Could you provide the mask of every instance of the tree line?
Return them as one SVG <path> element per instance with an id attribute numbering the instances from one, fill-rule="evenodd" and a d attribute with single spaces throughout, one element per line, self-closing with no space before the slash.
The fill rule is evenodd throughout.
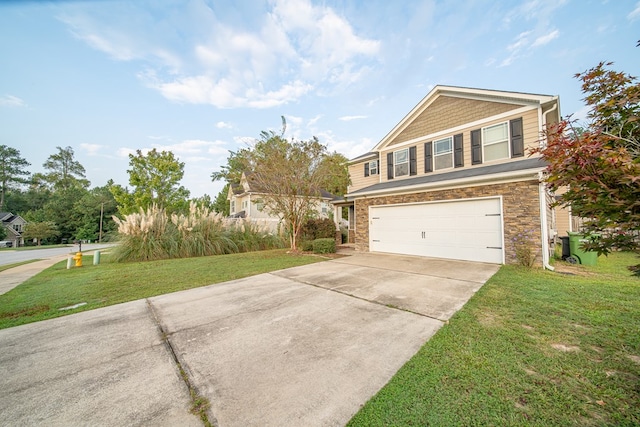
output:
<path id="1" fill-rule="evenodd" d="M 226 165 L 211 175 L 213 182 L 222 179 L 228 182 L 213 201 L 208 194 L 198 198 L 190 198 L 190 191 L 180 184 L 184 174 L 184 164 L 169 151 L 150 150 L 146 154 L 139 150 L 129 156 L 129 185 L 125 187 L 109 180 L 106 185 L 91 188 L 84 166 L 76 158 L 72 147 L 57 147 L 42 165 L 44 172 L 32 174 L 29 169 L 30 164 L 17 149 L 6 145 L 0 145 L 0 211 L 21 215 L 28 223 L 22 232 L 25 240 L 48 243 L 70 242 L 78 240 L 108 240 L 117 232 L 117 225 L 111 218 L 115 215 L 123 216 L 156 206 L 170 213 L 187 213 L 192 202 L 225 215 L 229 215 L 229 203 L 227 199 L 229 183 L 239 183 L 242 172 L 261 171 L 253 177 L 260 181 L 260 187 L 276 193 L 276 197 L 266 198 L 265 203 L 285 219 L 290 234 L 294 236 L 299 232 L 302 219 L 310 216 L 309 201 L 321 188 L 336 195 L 345 194 L 348 185 L 347 159 L 339 153 L 331 153 L 315 138 L 308 141 L 289 140 L 273 132 L 263 132 L 255 144 L 235 152 L 231 151 Z M 294 212 L 287 212 L 277 194 L 285 197 L 291 193 L 297 201 Z M 0 240 L 5 238 L 4 229 L 0 226 Z M 283 118 L 283 134 L 286 125 Z"/>

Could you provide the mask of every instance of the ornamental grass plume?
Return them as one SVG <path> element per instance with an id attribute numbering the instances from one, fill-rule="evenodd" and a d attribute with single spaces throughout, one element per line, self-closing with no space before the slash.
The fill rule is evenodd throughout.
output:
<path id="1" fill-rule="evenodd" d="M 279 236 L 269 233 L 266 227 L 245 220 L 239 221 L 229 219 L 204 207 L 192 202 L 187 213 L 174 213 L 169 217 L 164 209 L 154 205 L 145 210 L 141 209 L 136 213 L 127 215 L 122 219 L 114 217 L 120 236 L 120 243 L 114 251 L 113 260 L 118 261 L 143 261 L 234 253 L 284 247 L 284 240 Z"/>

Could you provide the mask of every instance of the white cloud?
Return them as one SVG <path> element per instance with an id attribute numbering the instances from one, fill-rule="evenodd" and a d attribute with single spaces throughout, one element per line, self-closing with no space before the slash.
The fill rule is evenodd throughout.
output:
<path id="1" fill-rule="evenodd" d="M 129 155 L 136 155 L 136 149 L 127 148 L 125 147 L 120 147 L 116 152 L 116 156 L 121 157 L 128 158 Z M 143 149 L 143 154 L 147 155 L 145 154 L 150 150 L 148 149 Z"/>
<path id="2" fill-rule="evenodd" d="M 557 38 L 559 34 L 559 30 L 553 30 L 553 31 L 545 35 L 543 35 L 539 37 L 533 42 L 532 47 L 536 47 L 545 45 Z"/>
<path id="3" fill-rule="evenodd" d="M 345 116 L 339 117 L 339 120 L 344 121 L 350 121 L 362 119 L 365 119 L 369 116 L 363 115 L 355 115 L 351 116 Z"/>
<path id="4" fill-rule="evenodd" d="M 329 152 L 337 151 L 349 159 L 351 159 L 370 151 L 374 145 L 369 138 L 361 138 L 358 140 L 344 140 L 335 136 L 331 130 L 318 132 L 317 136 L 322 144 L 326 145 Z"/>
<path id="5" fill-rule="evenodd" d="M 166 22 L 158 20 L 156 15 L 136 4 L 123 4 L 106 13 L 99 14 L 92 10 L 91 5 L 72 6 L 59 18 L 79 40 L 119 61 L 142 61 L 144 69 L 137 74 L 145 85 L 158 91 L 166 98 L 175 102 L 212 105 L 221 108 L 271 108 L 296 101 L 314 90 L 327 93 L 360 80 L 373 69 L 372 64 L 378 61 L 380 41 L 358 35 L 350 23 L 332 8 L 314 4 L 309 0 L 274 0 L 268 2 L 265 10 L 256 12 L 257 18 L 244 28 L 225 19 L 224 8 L 213 10 L 204 3 L 195 3 L 179 11 Z M 190 21 L 191 26 L 188 38 L 174 31 L 162 31 Z"/>
<path id="6" fill-rule="evenodd" d="M 640 18 L 640 2 L 638 2 L 633 10 L 627 15 L 627 19 L 633 22 L 634 21 L 639 18 Z"/>
<path id="7" fill-rule="evenodd" d="M 18 97 L 11 95 L 6 95 L 0 97 L 0 106 L 13 107 L 26 107 L 26 104 L 24 100 Z"/>
<path id="8" fill-rule="evenodd" d="M 211 141 L 196 139 L 188 139 L 177 143 L 171 144 L 154 144 L 150 147 L 140 149 L 143 154 L 147 155 L 150 150 L 155 149 L 160 152 L 163 151 L 170 151 L 182 161 L 196 161 L 211 160 L 211 155 L 216 156 L 227 154 L 228 150 L 227 146 L 227 142 L 219 140 Z M 130 154 L 136 154 L 136 149 L 126 148 L 120 148 L 117 152 L 118 156 L 126 157 Z"/>
<path id="9" fill-rule="evenodd" d="M 104 147 L 103 145 L 86 143 L 80 143 L 80 148 L 87 152 L 88 155 L 93 156 L 97 155 L 100 150 Z"/>
<path id="10" fill-rule="evenodd" d="M 318 121 L 324 116 L 322 115 L 318 115 L 313 118 L 309 120 L 308 125 L 310 127 L 311 127 L 315 126 Z"/>
<path id="11" fill-rule="evenodd" d="M 223 121 L 220 121 L 216 123 L 216 128 L 221 129 L 232 129 L 233 127 L 233 125 L 229 123 L 227 123 Z"/>
<path id="12" fill-rule="evenodd" d="M 510 54 L 500 62 L 499 67 L 503 67 L 511 65 L 518 58 L 529 55 L 531 50 L 547 44 L 558 37 L 560 33 L 558 30 L 553 30 L 537 36 L 535 35 L 541 31 L 529 30 L 518 34 L 515 39 L 511 44 L 507 45 L 506 49 Z M 485 62 L 485 65 L 492 65 L 495 61 L 492 57 L 489 61 Z"/>

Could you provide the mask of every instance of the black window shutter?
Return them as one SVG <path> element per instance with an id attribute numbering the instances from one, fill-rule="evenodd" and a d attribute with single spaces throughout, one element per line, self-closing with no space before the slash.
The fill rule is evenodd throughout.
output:
<path id="1" fill-rule="evenodd" d="M 369 170 L 369 162 L 366 162 L 364 165 L 364 176 L 367 177 L 370 175 Z"/>
<path id="2" fill-rule="evenodd" d="M 454 135 L 454 165 L 456 168 L 464 166 L 464 161 L 463 140 L 463 133 Z"/>
<path id="3" fill-rule="evenodd" d="M 481 131 L 482 130 L 479 129 L 471 131 L 471 142 L 472 160 L 472 164 L 482 164 L 482 150 Z"/>
<path id="4" fill-rule="evenodd" d="M 387 178 L 389 179 L 393 179 L 394 177 L 394 171 L 393 158 L 393 154 L 392 152 L 387 154 Z"/>
<path id="5" fill-rule="evenodd" d="M 409 148 L 409 157 L 410 175 L 416 175 L 417 173 L 417 148 L 418 147 L 414 146 Z"/>
<path id="6" fill-rule="evenodd" d="M 511 147 L 512 157 L 519 157 L 524 156 L 524 148 L 523 131 L 523 127 L 522 118 L 510 120 Z"/>
<path id="7" fill-rule="evenodd" d="M 433 146 L 433 142 L 428 142 L 424 144 L 425 158 L 424 172 L 426 173 L 434 171 L 433 170 L 432 159 L 433 155 L 433 151 L 432 146 Z"/>

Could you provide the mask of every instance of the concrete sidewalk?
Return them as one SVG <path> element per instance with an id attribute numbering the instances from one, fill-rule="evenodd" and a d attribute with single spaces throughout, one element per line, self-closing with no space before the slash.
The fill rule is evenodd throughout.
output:
<path id="1" fill-rule="evenodd" d="M 377 254 L 356 254 L 349 257 L 136 301 L 0 331 L 0 376 L 4 379 L 0 392 L 0 412 L 6 425 L 203 425 L 189 410 L 191 401 L 188 384 L 211 404 L 206 417 L 217 426 L 343 426 L 393 375 L 500 266 L 472 263 L 439 264 L 440 260 Z M 385 305 L 392 299 L 396 308 Z"/>
<path id="2" fill-rule="evenodd" d="M 8 269 L 0 272 L 0 295 L 8 292 L 25 281 L 39 273 L 45 269 L 55 264 L 68 258 L 69 255 L 60 255 L 32 262 Z"/>

